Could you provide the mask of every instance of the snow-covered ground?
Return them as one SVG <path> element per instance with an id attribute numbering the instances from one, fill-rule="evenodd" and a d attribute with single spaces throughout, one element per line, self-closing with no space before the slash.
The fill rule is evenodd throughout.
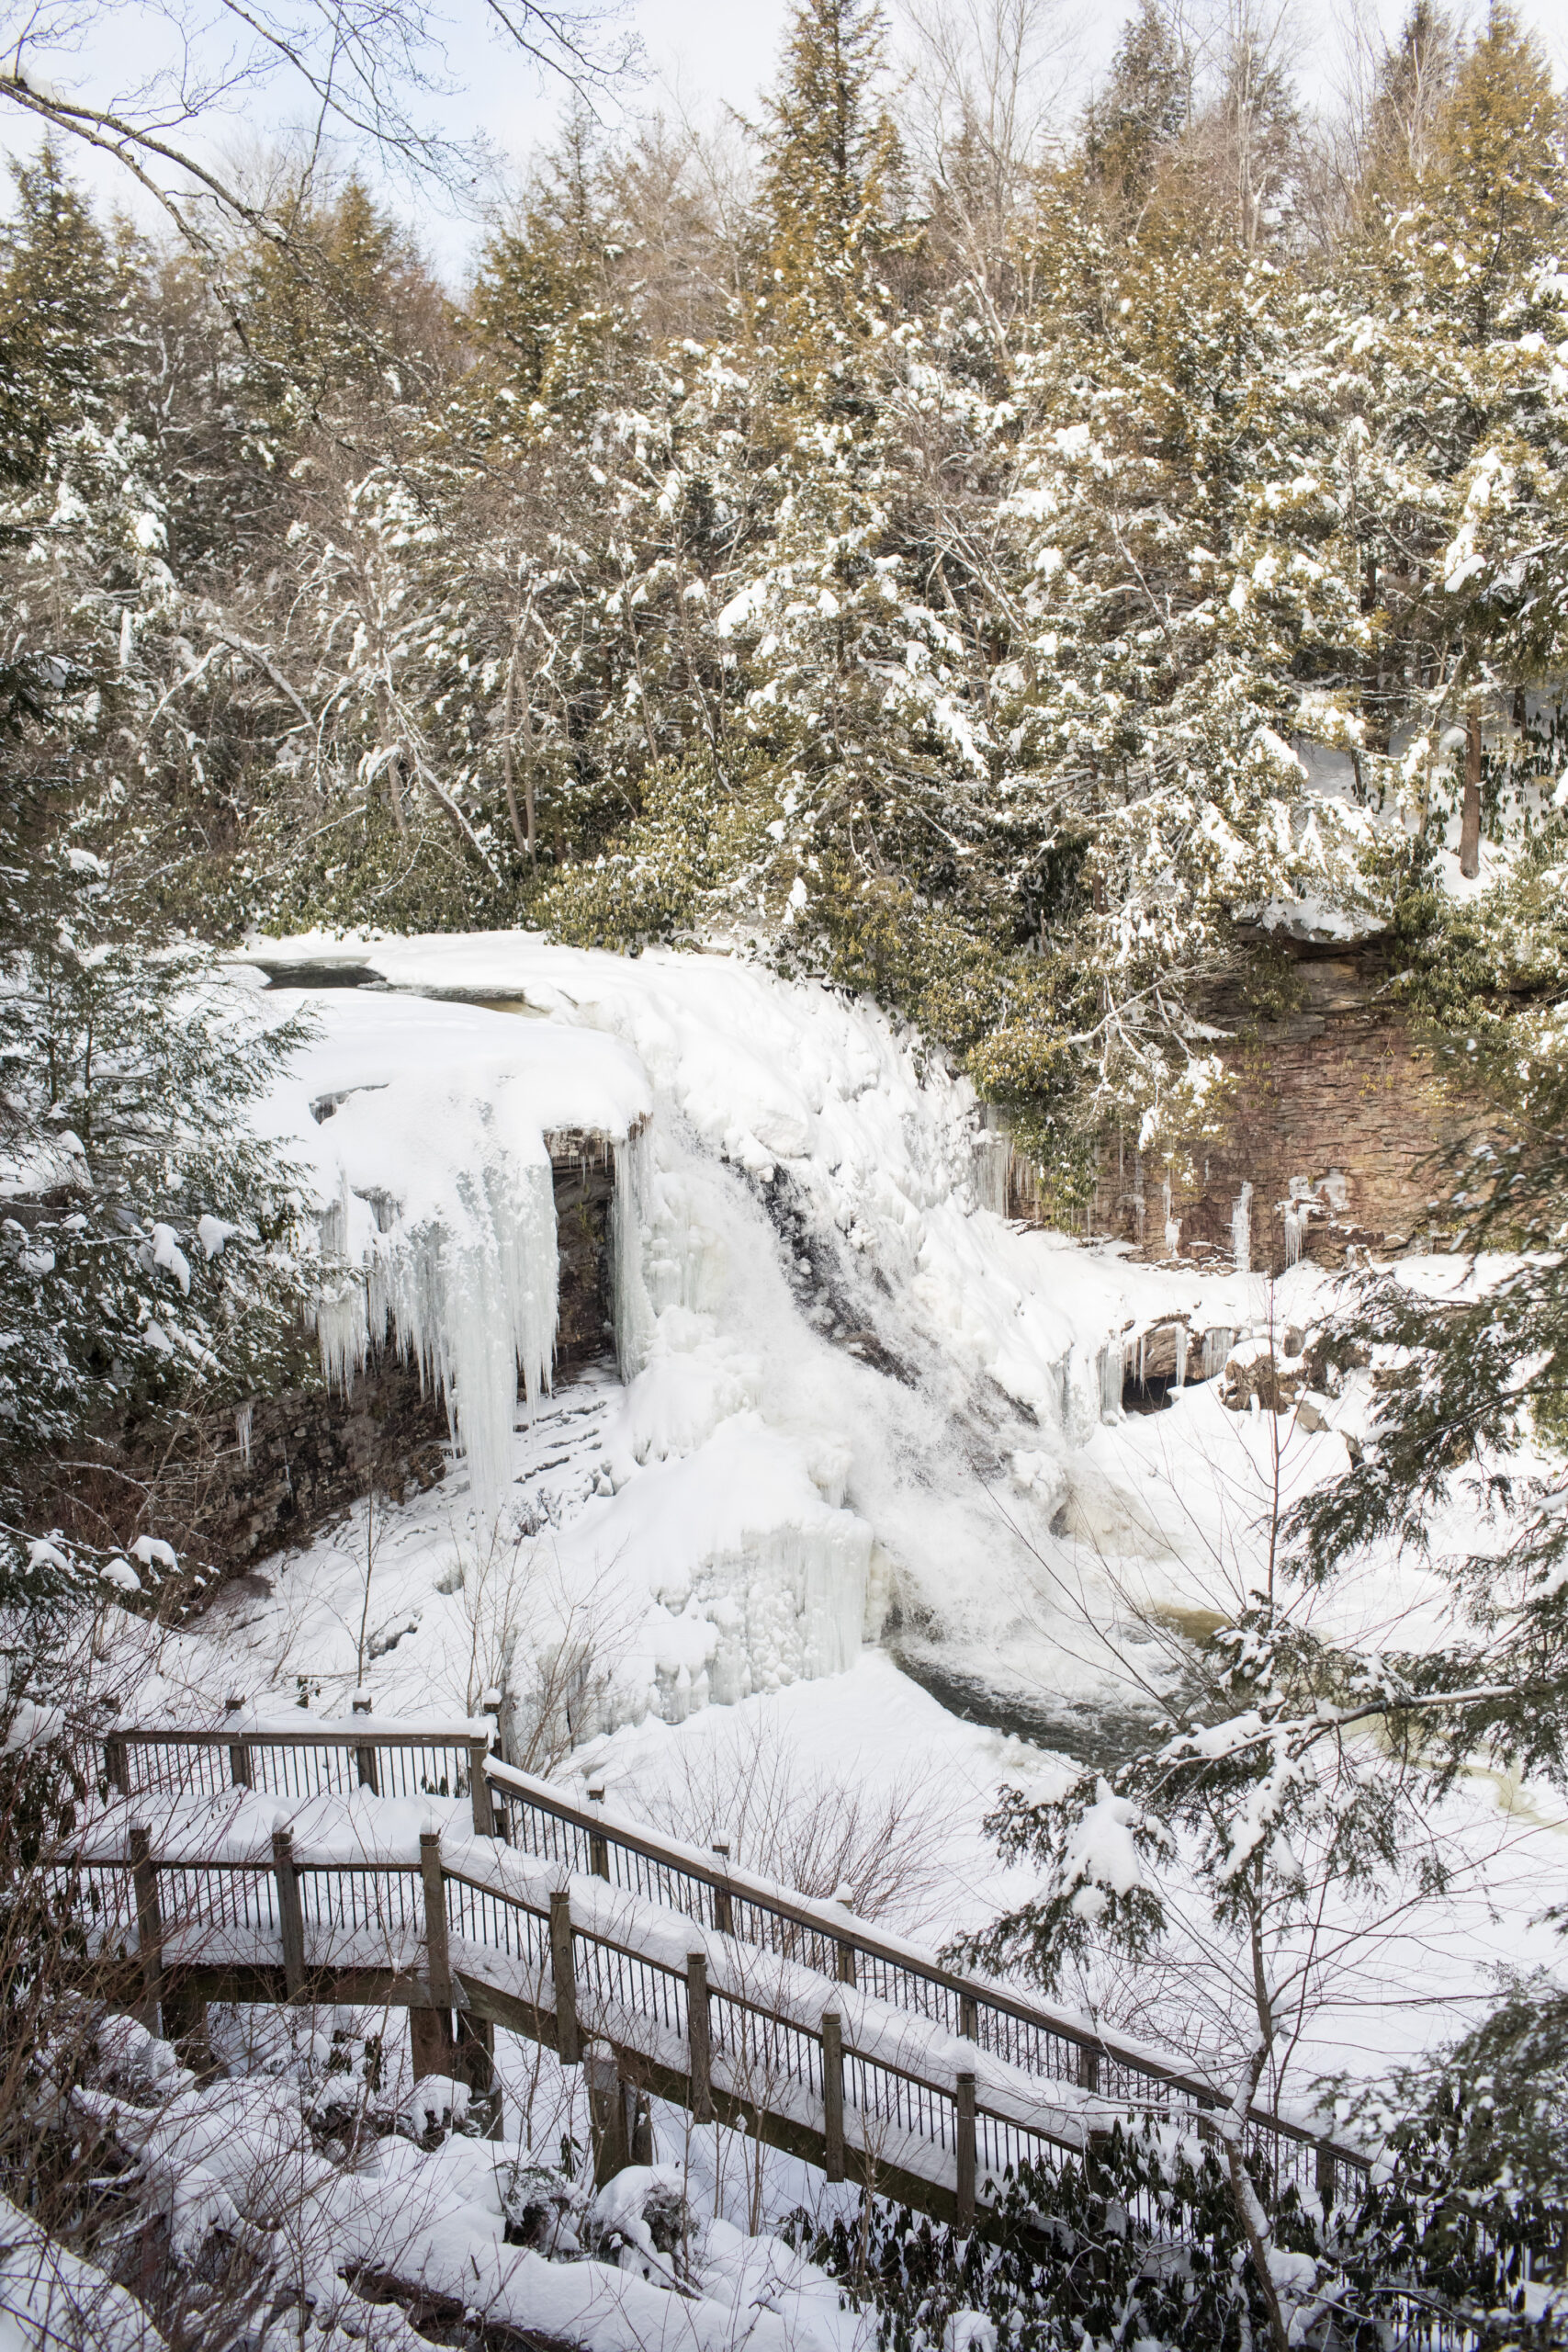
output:
<path id="1" fill-rule="evenodd" d="M 262 944 L 260 962 L 370 967 L 380 987 L 310 990 L 321 1031 L 270 1109 L 274 1133 L 308 1168 L 346 1281 L 327 1351 L 343 1366 L 385 1317 L 449 1386 L 462 1452 L 439 1487 L 396 1510 L 377 1502 L 228 1591 L 190 1633 L 139 1635 L 137 1704 L 150 1714 L 299 1691 L 334 1713 L 363 1686 L 381 1712 L 477 1709 L 500 1691 L 511 1751 L 536 1769 L 604 1779 L 612 1803 L 694 1838 L 729 1833 L 739 1860 L 806 1876 L 825 1785 L 857 1792 L 861 1849 L 897 1850 L 876 1896 L 890 1922 L 942 1941 L 1016 1896 L 980 1826 L 999 1780 L 1059 1781 L 1064 1754 L 1111 1753 L 1150 1690 L 1182 1672 L 1182 1640 L 1230 1617 L 1265 1576 L 1270 1528 L 1296 1493 L 1341 1467 L 1366 1401 L 1357 1378 L 1304 1418 L 1228 1409 L 1213 1379 L 1180 1390 L 1167 1412 L 1122 1415 L 1122 1374 L 1142 1334 L 1173 1322 L 1248 1347 L 1321 1317 L 1326 1278 L 1303 1264 L 1278 1282 L 1132 1264 L 1121 1252 L 1011 1227 L 984 1204 L 986 1161 L 971 1092 L 874 1009 L 719 956 L 590 955 L 507 935 Z M 1562 1871 L 1561 1828 L 1529 1795 L 1478 1781 L 1453 1797 L 1440 1826 L 1461 1868 L 1454 1904 L 1399 1915 L 1343 1969 L 1297 2063 L 1374 2067 L 1448 2030 L 1497 1963 L 1551 1960 L 1551 1932 L 1529 1927 Z M 555 1252 L 547 1137 L 568 1130 L 601 1136 L 616 1158 L 615 1292 L 620 1359 L 547 1390 Z M 1440 1586 L 1417 1566 L 1374 1561 L 1317 1603 L 1339 1633 L 1410 1648 L 1441 1623 Z M 1122 1987 L 1122 2021 L 1158 2040 L 1173 2031 L 1170 2000 L 1145 2015 Z"/>

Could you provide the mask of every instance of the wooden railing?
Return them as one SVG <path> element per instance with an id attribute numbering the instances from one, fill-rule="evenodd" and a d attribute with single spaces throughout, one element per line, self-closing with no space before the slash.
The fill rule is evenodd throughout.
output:
<path id="1" fill-rule="evenodd" d="M 550 2041 L 571 2064 L 587 2035 L 609 2039 L 653 2085 L 703 2114 L 720 2107 L 841 2176 L 846 2149 L 973 2211 L 976 2186 L 1054 2148 L 1084 2146 L 1084 2116 L 1157 2115 L 1213 2138 L 1224 2092 L 1182 2065 L 986 1980 L 957 1973 L 859 1919 L 622 1819 L 486 1754 L 488 1725 L 259 1721 L 239 1712 L 220 1730 L 116 1726 L 103 1738 L 105 1782 L 119 1797 L 219 1794 L 240 1786 L 294 1799 L 357 1790 L 468 1799 L 475 1838 L 498 1837 L 521 1859 L 544 1867 L 552 1891 L 533 1902 L 487 1871 L 443 1866 L 437 1840 L 423 1866 L 311 1860 L 278 1832 L 272 1861 L 217 1862 L 138 1853 L 138 1917 L 201 1923 L 206 1974 L 223 1965 L 231 1989 L 250 1969 L 298 1999 L 306 1980 L 374 1978 L 382 1997 L 450 2007 L 450 1969 L 432 1956 L 459 1941 L 466 1994 L 497 2021 Z M 986 2100 L 973 2071 L 929 2081 L 845 2039 L 839 1985 L 948 2035 L 990 2059 L 1030 2078 L 1030 2098 Z M 1338 2202 L 1369 2169 L 1363 2154 L 1258 2108 L 1245 2132 L 1249 2164 L 1273 2197 L 1289 2187 Z M 570 1888 L 573 1877 L 701 1926 L 704 1948 L 677 1967 L 616 1938 Z M 806 1973 L 815 2015 L 757 1995 L 780 1964 Z"/>
<path id="2" fill-rule="evenodd" d="M 100 1736 L 104 1776 L 108 1787 L 128 1799 L 143 1793 L 215 1795 L 241 1786 L 294 1801 L 322 1793 L 345 1795 L 357 1787 L 385 1796 L 471 1796 L 476 1834 L 493 1835 L 486 1773 L 492 1728 L 474 1721 L 407 1726 L 376 1723 L 367 1713 L 340 1723 L 310 1717 L 302 1709 L 299 1725 L 258 1719 L 234 1706 L 231 1722 L 220 1728 L 202 1729 L 116 1725 Z"/>
<path id="3" fill-rule="evenodd" d="M 1212 2117 L 1231 2104 L 1224 2090 L 1171 2061 L 994 1984 L 944 1966 L 833 1905 L 815 1903 L 731 1865 L 622 1820 L 492 1758 L 484 1766 L 499 1829 L 512 1846 L 608 1883 L 913 2013 L 1046 2083 L 1076 2086 L 1124 2111 Z M 1336 2199 L 1370 2168 L 1364 2155 L 1257 2106 L 1249 2118 L 1249 2150 L 1266 2158 L 1272 2177 Z"/>

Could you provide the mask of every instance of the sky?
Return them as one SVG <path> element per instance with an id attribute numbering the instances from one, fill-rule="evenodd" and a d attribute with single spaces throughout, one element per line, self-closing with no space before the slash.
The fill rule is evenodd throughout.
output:
<path id="1" fill-rule="evenodd" d="M 623 89 L 622 114 L 660 112 L 711 126 L 732 111 L 752 117 L 773 71 L 790 0 L 626 0 L 624 21 L 643 45 L 644 71 Z M 449 92 L 425 106 L 443 130 L 458 139 L 480 134 L 519 177 L 530 155 L 549 144 L 568 94 L 496 37 L 489 0 L 434 0 L 429 12 L 442 27 Z M 58 24 L 74 26 L 74 38 L 40 49 L 34 32 L 28 53 L 62 90 L 106 102 L 137 85 L 151 56 L 171 53 L 174 24 L 205 23 L 209 54 L 223 21 L 222 0 L 52 0 Z M 1049 14 L 1068 37 L 1071 59 L 1064 107 L 1069 119 L 1107 64 L 1132 0 L 1019 0 Z M 474 241 L 476 205 L 453 205 L 428 190 L 389 183 L 383 191 L 400 213 L 413 223 L 430 258 L 450 283 L 459 282 Z M 1382 13 L 1391 28 L 1404 12 L 1403 0 L 1280 0 L 1292 10 L 1301 57 L 1297 76 L 1309 101 L 1325 99 L 1334 33 L 1352 11 Z M 233 157 L 279 131 L 288 118 L 280 84 L 215 112 L 197 136 L 212 154 Z M 112 161 L 78 150 L 73 166 L 102 200 L 120 204 L 149 226 L 156 209 Z M 1542 37 L 1562 81 L 1568 78 L 1568 0 L 1522 0 L 1520 13 Z M 0 55 L 11 50 L 22 23 L 37 27 L 46 0 L 0 0 Z M 0 151 L 28 152 L 38 142 L 33 120 L 15 108 L 0 105 Z M 324 0 L 274 0 L 274 14 L 303 19 Z M 959 13 L 1007 5 L 1009 0 L 955 0 Z M 902 0 L 885 0 L 897 30 Z M 600 109 L 612 125 L 618 110 L 613 102 Z"/>

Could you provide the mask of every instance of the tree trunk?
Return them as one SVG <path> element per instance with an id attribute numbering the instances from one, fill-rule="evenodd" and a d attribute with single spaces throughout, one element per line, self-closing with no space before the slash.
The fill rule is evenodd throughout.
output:
<path id="1" fill-rule="evenodd" d="M 531 854 L 531 839 L 525 836 L 519 814 L 514 784 L 513 745 L 515 701 L 515 675 L 521 633 L 521 628 L 513 641 L 507 672 L 502 742 L 504 787 L 511 828 L 518 851 Z"/>
<path id="2" fill-rule="evenodd" d="M 1462 806 L 1460 853 L 1461 874 L 1464 878 L 1474 879 L 1479 872 L 1481 835 L 1481 769 L 1482 741 L 1480 718 L 1472 714 L 1467 721 L 1467 748 L 1465 781 Z"/>

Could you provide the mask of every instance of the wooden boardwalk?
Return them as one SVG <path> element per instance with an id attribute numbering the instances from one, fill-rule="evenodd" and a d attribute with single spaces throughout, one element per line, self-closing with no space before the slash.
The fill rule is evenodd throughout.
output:
<path id="1" fill-rule="evenodd" d="M 1106 2034 L 1009 1989 L 953 1970 L 852 1916 L 617 1818 L 490 1755 L 488 1724 L 255 1719 L 237 1710 L 220 1728 L 115 1726 L 89 1760 L 105 1799 L 67 1862 L 101 1952 L 139 1960 L 145 2009 L 177 2037 L 209 2001 L 407 2007 L 416 2075 L 451 2074 L 492 2095 L 496 2028 L 544 2043 L 569 2067 L 586 2063 L 603 2169 L 631 2158 L 637 2101 L 650 2094 L 685 2108 L 697 2124 L 716 2120 L 960 2226 L 973 2225 L 1013 2167 L 1089 2152 L 1118 2120 L 1152 2114 L 1212 2140 L 1226 2095 L 1179 2061 Z M 1326 2201 L 1347 2196 L 1368 2168 L 1364 2154 L 1257 2109 L 1246 2126 L 1248 2166 L 1269 2202 L 1292 2184 Z"/>

